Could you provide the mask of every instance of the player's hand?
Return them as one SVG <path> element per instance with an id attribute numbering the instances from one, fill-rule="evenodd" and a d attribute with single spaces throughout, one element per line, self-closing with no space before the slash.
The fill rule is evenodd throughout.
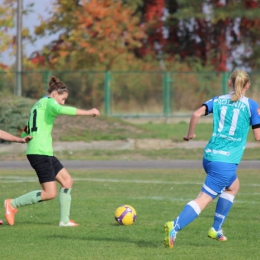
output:
<path id="1" fill-rule="evenodd" d="M 20 143 L 27 143 L 34 137 L 30 136 L 27 136 L 23 138 L 22 137 Z"/>
<path id="2" fill-rule="evenodd" d="M 90 111 L 93 117 L 100 116 L 100 112 L 95 108 L 91 109 Z"/>
<path id="3" fill-rule="evenodd" d="M 190 141 L 188 140 L 193 139 L 197 136 L 194 134 L 190 135 L 185 135 L 183 138 L 184 141 Z"/>

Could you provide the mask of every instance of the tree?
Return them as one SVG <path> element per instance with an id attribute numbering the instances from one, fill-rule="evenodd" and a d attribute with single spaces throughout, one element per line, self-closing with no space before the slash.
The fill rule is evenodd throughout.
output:
<path id="1" fill-rule="evenodd" d="M 13 19 L 14 15 L 14 9 L 10 8 L 10 7 L 8 4 L 8 2 L 4 2 L 3 5 L 0 5 L 0 53 L 4 53 L 4 52 L 8 53 L 8 51 L 11 51 L 13 47 L 14 41 L 13 34 L 12 36 L 11 29 L 15 28 L 14 27 L 14 23 Z M 7 68 L 4 66 L 2 66 L 2 68 Z M 9 54 L 13 54 L 12 52 Z"/>
<path id="2" fill-rule="evenodd" d="M 66 1 L 55 1 L 55 11 L 51 19 L 47 21 L 43 21 L 41 25 L 35 30 L 38 35 L 43 35 L 48 31 L 51 33 L 61 32 L 59 38 L 44 49 L 43 54 L 46 58 L 52 68 L 60 66 L 72 69 L 89 69 L 94 67 L 98 64 L 102 64 L 104 69 L 108 70 L 114 67 L 117 59 L 121 57 L 130 58 L 133 56 L 133 50 L 141 46 L 141 40 L 145 38 L 146 34 L 140 24 L 138 17 L 134 15 L 133 9 L 123 5 L 120 1 L 106 0 L 85 0 L 81 1 L 74 1 L 72 5 Z"/>
<path id="3" fill-rule="evenodd" d="M 186 0 L 183 0 L 180 5 L 177 0 L 173 3 L 169 3 L 169 16 L 166 22 L 166 26 L 169 31 L 169 35 L 166 48 L 165 48 L 170 54 L 179 56 L 182 61 L 193 58 L 198 59 L 206 66 L 212 63 L 214 64 L 216 70 L 226 70 L 225 62 L 219 62 L 222 58 L 221 53 L 225 48 L 226 40 L 223 41 L 223 36 L 226 32 L 222 30 L 223 26 L 219 26 L 224 22 L 221 20 L 214 20 L 214 13 L 212 13 L 214 4 L 213 1 L 209 1 L 199 0 L 195 2 L 191 2 Z"/>
<path id="4" fill-rule="evenodd" d="M 233 33 L 234 38 L 233 39 L 234 44 L 240 46 L 242 50 L 241 53 L 241 57 L 239 60 L 235 60 L 234 63 L 236 65 L 240 65 L 241 62 L 246 66 L 254 70 L 259 70 L 260 66 L 260 43 L 259 45 L 260 34 L 259 30 L 260 22 L 259 14 L 260 10 L 260 5 L 259 1 L 253 0 L 245 0 L 243 3 L 242 8 L 247 9 L 243 16 L 240 17 L 239 29 L 239 33 Z"/>
<path id="5" fill-rule="evenodd" d="M 82 0 L 67 1 L 63 0 L 55 0 L 51 18 L 41 23 L 36 29 L 37 37 L 43 37 L 47 34 L 58 34 L 57 39 L 32 56 L 31 65 L 40 67 L 44 65 L 53 69 L 104 69 L 129 68 L 135 63 L 144 68 L 158 68 L 153 60 L 164 60 L 164 64 L 175 62 L 187 63 L 192 69 L 197 64 L 211 70 L 213 68 L 217 71 L 226 71 L 242 63 L 253 69 L 259 68 L 260 62 L 260 52 L 259 35 L 259 1 L 255 0 L 198 0 L 194 1 L 186 0 Z M 239 59 L 235 58 L 235 54 L 239 54 Z M 161 65 L 161 68 L 172 69 Z"/>
<path id="6" fill-rule="evenodd" d="M 166 23 L 169 33 L 169 37 L 165 49 L 172 55 L 179 55 L 183 61 L 188 57 L 192 57 L 197 58 L 203 62 L 204 66 L 212 64 L 217 71 L 227 71 L 228 62 L 231 67 L 235 67 L 240 62 L 244 62 L 248 61 L 248 65 L 253 69 L 260 65 L 260 61 L 256 61 L 255 57 L 260 51 L 258 39 L 260 35 L 258 28 L 259 24 L 259 3 L 255 0 L 231 0 L 222 1 L 216 0 L 201 0 L 193 1 L 183 0 L 169 3 L 169 17 Z M 233 54 L 240 50 L 247 50 L 246 52 L 240 51 L 240 56 L 239 60 L 233 59 Z"/>
<path id="7" fill-rule="evenodd" d="M 16 30 L 14 30 L 16 26 L 15 22 L 17 5 L 17 0 L 4 0 L 2 4 L 0 6 L 0 51 L 1 53 L 6 52 L 4 53 L 9 53 L 10 58 L 14 58 L 14 57 L 16 53 Z M 22 38 L 23 40 L 27 40 L 30 42 L 34 41 L 33 40 L 29 32 L 28 28 L 23 27 L 22 30 Z M 23 15 L 26 16 L 31 11 L 32 6 L 33 8 L 33 4 L 29 4 L 24 7 L 23 5 Z"/>
<path id="8" fill-rule="evenodd" d="M 141 54 L 142 56 L 146 55 L 150 55 L 155 53 L 159 54 L 160 53 L 160 49 L 165 45 L 165 42 L 166 38 L 164 37 L 163 30 L 163 14 L 165 6 L 165 0 L 147 0 L 146 2 L 145 0 L 144 13 L 144 22 L 147 26 L 148 39 L 144 43 L 141 50 Z"/>

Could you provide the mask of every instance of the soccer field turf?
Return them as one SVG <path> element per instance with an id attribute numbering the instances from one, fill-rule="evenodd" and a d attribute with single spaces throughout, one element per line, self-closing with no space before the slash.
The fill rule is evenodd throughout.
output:
<path id="1" fill-rule="evenodd" d="M 212 223 L 216 203 L 214 202 L 202 212 L 200 216 L 186 228 L 178 233 L 174 249 L 165 249 L 163 243 L 164 235 L 163 226 L 166 221 L 173 220 L 183 208 L 186 203 L 195 198 L 200 189 L 205 177 L 203 170 L 183 170 L 179 169 L 165 170 L 158 169 L 154 170 L 69 170 L 74 179 L 72 194 L 71 219 L 75 220 L 81 226 L 72 228 L 58 227 L 59 219 L 59 213 L 58 198 L 53 200 L 21 208 L 16 215 L 15 226 L 9 226 L 4 219 L 4 207 L 0 212 L 0 218 L 4 220 L 4 225 L 0 226 L 1 242 L 0 259 L 46 259 L 92 259 L 119 260 L 148 259 L 213 259 L 259 259 L 260 203 L 259 199 L 260 191 L 260 176 L 257 170 L 238 170 L 241 187 L 228 218 L 223 227 L 228 242 L 219 242 L 208 238 L 207 233 Z M 4 198 L 12 198 L 40 188 L 33 170 L 14 171 L 8 170 L 1 170 L 0 177 L 0 198 L 3 204 Z M 122 204 L 129 204 L 137 210 L 137 220 L 132 226 L 118 226 L 114 219 L 114 211 Z"/>

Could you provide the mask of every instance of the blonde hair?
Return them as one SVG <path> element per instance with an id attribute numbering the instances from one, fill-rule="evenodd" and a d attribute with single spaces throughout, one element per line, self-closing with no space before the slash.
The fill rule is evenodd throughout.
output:
<path id="1" fill-rule="evenodd" d="M 236 101 L 240 99 L 242 95 L 242 91 L 246 85 L 246 84 L 250 82 L 248 74 L 245 71 L 241 70 L 237 70 L 233 72 L 230 77 L 230 80 L 232 84 L 233 90 L 234 88 L 234 93 L 231 98 L 232 101 Z"/>

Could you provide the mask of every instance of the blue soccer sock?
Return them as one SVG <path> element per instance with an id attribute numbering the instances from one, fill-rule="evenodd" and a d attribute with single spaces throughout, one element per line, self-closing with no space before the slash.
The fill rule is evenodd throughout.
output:
<path id="1" fill-rule="evenodd" d="M 220 196 L 217 203 L 214 218 L 214 222 L 212 227 L 217 231 L 221 230 L 221 228 L 231 208 L 233 204 L 234 198 L 235 196 L 225 192 L 223 192 Z"/>
<path id="2" fill-rule="evenodd" d="M 174 221 L 174 227 L 176 232 L 177 232 L 182 229 L 198 217 L 198 216 L 201 212 L 199 205 L 194 201 L 190 201 L 190 202 L 186 204 L 186 205 L 182 211 L 179 215 Z"/>

